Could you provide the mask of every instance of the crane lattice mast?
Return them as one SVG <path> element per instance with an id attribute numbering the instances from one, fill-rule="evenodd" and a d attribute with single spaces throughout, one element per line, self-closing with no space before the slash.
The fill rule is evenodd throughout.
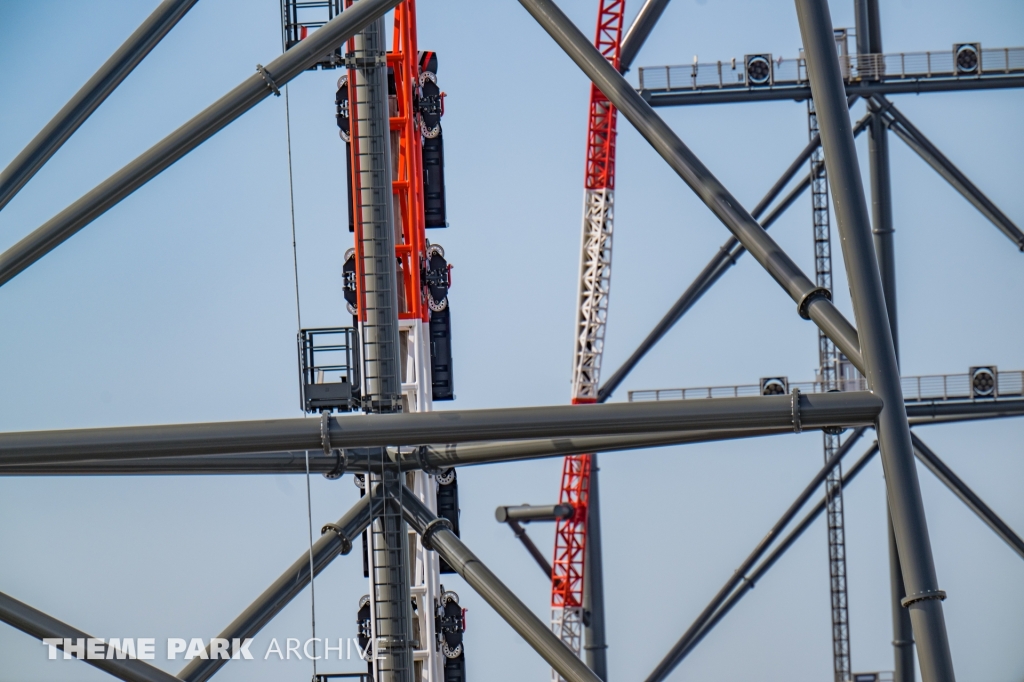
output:
<path id="1" fill-rule="evenodd" d="M 572 404 L 597 403 L 601 363 L 610 289 L 613 225 L 616 124 L 617 112 L 610 100 L 593 84 L 590 96 L 578 301 L 573 359 Z M 573 516 L 558 521 L 556 526 L 554 560 L 552 564 L 552 629 L 579 656 L 582 646 L 584 570 L 588 520 L 591 454 L 568 456 L 564 460 L 559 503 L 573 505 Z M 595 47 L 618 70 L 625 0 L 600 0 L 595 40 Z M 560 680 L 558 674 L 553 671 L 553 680 Z"/>

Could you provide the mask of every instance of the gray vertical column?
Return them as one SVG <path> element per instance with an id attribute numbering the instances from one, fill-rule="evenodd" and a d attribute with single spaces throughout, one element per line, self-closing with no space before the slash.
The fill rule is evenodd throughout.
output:
<path id="1" fill-rule="evenodd" d="M 587 542 L 585 552 L 583 604 L 584 612 L 588 614 L 589 625 L 585 621 L 584 640 L 585 663 L 603 681 L 607 682 L 607 644 L 605 628 L 604 594 L 603 585 L 603 562 L 600 515 L 599 476 L 598 456 L 595 452 L 591 457 L 591 475 L 589 487 Z"/>
<path id="2" fill-rule="evenodd" d="M 888 129 L 880 115 L 871 119 L 868 142 L 872 209 L 872 230 L 876 255 L 896 357 L 899 363 L 899 345 L 892 203 L 888 137 Z M 894 682 L 914 682 L 915 674 L 912 627 L 908 610 L 901 605 L 906 595 L 891 514 L 887 509 L 887 529 L 889 552 L 893 628 Z M 858 55 L 877 55 L 883 53 L 878 0 L 856 0 L 857 40 Z M 868 78 L 875 81 L 883 74 L 874 69 Z M 868 100 L 868 109 L 876 112 L 878 107 L 873 100 Z"/>
<path id="3" fill-rule="evenodd" d="M 388 102 L 384 19 L 380 18 L 354 38 L 354 51 L 350 59 L 356 106 L 352 141 L 353 167 L 357 182 L 355 205 L 358 221 L 357 236 L 361 250 L 362 278 L 359 283 L 364 303 L 364 317 L 360 326 L 363 355 L 363 384 L 364 408 L 371 412 L 395 412 L 401 410 L 401 391 L 399 365 L 398 309 Z"/>
<path id="4" fill-rule="evenodd" d="M 902 604 L 908 608 L 917 638 L 922 677 L 925 682 L 951 682 L 955 679 L 941 601 L 945 595 L 938 586 L 902 393 L 894 345 L 871 236 L 869 215 L 861 182 L 845 91 L 840 71 L 828 5 L 824 0 L 795 0 L 812 89 L 826 154 L 826 163 L 832 183 L 834 203 L 867 378 L 871 390 L 885 402 L 876 422 L 889 502 L 907 595 Z"/>
<path id="5" fill-rule="evenodd" d="M 361 253 L 362 277 L 359 284 L 363 297 L 364 315 L 360 325 L 363 366 L 364 409 L 369 412 L 385 413 L 401 411 L 401 390 L 399 368 L 398 310 L 386 59 L 385 20 L 381 17 L 356 36 L 349 64 L 355 110 L 352 120 L 352 162 L 357 185 L 354 201 L 358 225 L 356 235 Z M 371 618 L 376 654 L 374 661 L 375 682 L 413 682 L 413 666 L 407 532 L 400 510 L 388 504 L 370 527 L 370 564 Z M 383 480 L 384 488 L 401 498 L 400 473 L 386 470 L 382 475 L 372 475 L 372 480 Z M 384 464 L 388 453 L 379 449 L 380 465 Z"/>

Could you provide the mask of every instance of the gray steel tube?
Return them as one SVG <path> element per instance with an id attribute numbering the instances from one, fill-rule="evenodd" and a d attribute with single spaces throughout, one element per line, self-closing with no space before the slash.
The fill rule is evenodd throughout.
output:
<path id="1" fill-rule="evenodd" d="M 596 450 L 608 452 L 791 433 L 792 428 L 770 429 L 730 429 L 711 431 L 677 431 L 631 435 L 507 441 L 423 446 L 420 452 L 400 454 L 389 461 L 397 461 L 402 470 L 434 469 L 590 453 Z M 0 465 L 0 476 L 23 475 L 124 475 L 145 474 L 168 475 L 199 474 L 258 474 L 305 473 L 305 451 L 296 453 L 252 453 L 227 455 L 167 457 L 59 462 L 39 462 L 31 464 Z M 310 451 L 310 473 L 332 475 L 353 471 L 380 471 L 380 458 L 371 456 L 364 447 L 326 454 Z"/>
<path id="2" fill-rule="evenodd" d="M 198 0 L 164 0 L 53 118 L 0 174 L 0 211 L 16 194 L 133 70 L 192 7 Z"/>
<path id="3" fill-rule="evenodd" d="M 389 123 L 388 77 L 386 62 L 386 30 L 383 17 L 371 23 L 353 39 L 353 58 L 360 66 L 349 71 L 353 107 L 351 121 L 351 165 L 353 177 L 353 207 L 360 260 L 358 290 L 361 297 L 359 331 L 361 337 L 362 381 L 363 407 L 370 412 L 400 412 L 402 405 L 398 319 L 398 282 L 396 278 L 394 202 L 392 194 L 391 137 Z"/>
<path id="4" fill-rule="evenodd" d="M 519 0 L 522 4 L 653 147 L 795 301 L 800 315 L 815 322 L 858 368 L 863 368 L 857 332 L 832 303 L 828 292 L 815 286 L 799 268 L 646 102 L 588 41 L 551 0 Z"/>
<path id="5" fill-rule="evenodd" d="M 576 405 L 381 415 L 358 415 L 330 419 L 327 444 L 320 435 L 321 421 L 300 419 L 9 433 L 0 434 L 0 465 L 99 459 L 118 459 L 241 452 L 265 452 L 326 449 L 496 439 L 573 437 L 579 434 L 605 435 L 684 430 L 820 428 L 830 426 L 855 426 L 872 422 L 883 405 L 870 391 L 800 395 L 795 407 L 792 395 L 590 405 Z"/>
<path id="6" fill-rule="evenodd" d="M 552 573 L 552 567 L 542 552 L 537 547 L 520 523 L 513 519 L 507 519 L 505 522 L 524 546 L 528 552 L 533 558 L 547 578 L 550 581 Z"/>
<path id="7" fill-rule="evenodd" d="M 620 70 L 622 74 L 627 72 L 661 16 L 668 4 L 669 0 L 646 0 L 623 37 L 620 47 Z"/>
<path id="8" fill-rule="evenodd" d="M 415 494 L 406 489 L 402 499 L 402 512 L 406 520 L 423 538 L 423 545 L 436 551 L 445 561 L 536 651 L 568 682 L 600 682 L 599 678 L 510 590 L 474 555 L 449 528 L 446 521 L 440 519 L 416 498 Z"/>
<path id="9" fill-rule="evenodd" d="M 326 54 L 398 4 L 401 0 L 361 0 L 268 64 L 263 70 L 249 77 L 234 89 L 13 246 L 0 255 L 0 287 L 192 150 L 318 61 Z"/>
<path id="10" fill-rule="evenodd" d="M 872 207 L 872 232 L 875 250 L 897 361 L 899 357 L 899 343 L 896 286 L 896 270 L 894 250 L 894 230 L 887 125 L 877 113 L 873 100 L 868 102 L 871 119 L 868 143 Z"/>
<path id="11" fill-rule="evenodd" d="M 876 96 L 875 99 L 890 129 L 937 172 L 969 202 L 1024 252 L 1024 233 L 926 137 L 884 97 Z"/>
<path id="12" fill-rule="evenodd" d="M 959 498 L 1015 552 L 1024 559 L 1024 540 L 1016 533 L 927 446 L 917 435 L 912 433 L 912 437 L 915 453 L 920 461 Z"/>
<path id="13" fill-rule="evenodd" d="M 730 237 L 654 328 L 631 355 L 598 390 L 598 402 L 605 402 L 647 353 L 710 288 L 725 272 L 729 270 L 746 251 L 735 237 Z M 804 164 L 820 143 L 820 138 L 816 135 L 801 152 L 754 209 L 751 216 L 758 219 L 764 210 L 779 194 Z M 810 185 L 811 177 L 809 172 L 769 213 L 760 224 L 766 231 Z M 854 135 L 860 134 L 870 123 L 871 116 L 864 116 L 855 128 Z"/>
<path id="14" fill-rule="evenodd" d="M 591 476 L 589 484 L 588 519 L 584 564 L 583 607 L 584 611 L 584 659 L 588 667 L 603 681 L 608 680 L 607 661 L 607 643 L 605 622 L 602 539 L 600 516 L 600 494 L 598 454 L 594 452 L 591 456 Z"/>
<path id="15" fill-rule="evenodd" d="M 871 226 L 862 183 L 828 6 L 825 0 L 795 0 L 827 166 L 852 300 L 858 325 L 868 385 L 885 403 L 876 423 L 890 506 L 908 596 L 903 604 L 911 609 L 923 682 L 951 682 L 955 679 L 941 603 L 946 594 L 939 590 L 900 382 L 899 371 L 871 234 Z"/>
<path id="16" fill-rule="evenodd" d="M 661 682 L 703 639 L 763 576 L 822 513 L 827 505 L 827 498 L 822 498 L 816 505 L 764 560 L 754 570 L 749 576 L 743 576 L 743 582 L 730 596 L 684 650 L 679 651 L 673 660 L 667 656 L 647 678 L 644 682 Z M 843 489 L 862 471 L 879 450 L 876 442 L 851 468 L 843 478 Z"/>
<path id="17" fill-rule="evenodd" d="M 676 431 L 606 436 L 576 437 L 424 446 L 422 453 L 402 453 L 397 459 L 402 470 L 426 468 L 438 469 L 598 452 L 610 452 L 792 433 L 791 426 L 762 429 L 728 429 L 708 431 Z M 305 473 L 305 452 L 283 452 L 228 455 L 167 457 L 59 462 L 44 461 L 30 464 L 0 465 L 0 476 L 38 475 L 233 474 Z M 1024 400 L 1001 400 L 991 402 L 907 403 L 910 424 L 914 426 L 1019 416 L 1024 415 Z M 322 474 L 335 474 L 347 471 L 364 471 L 374 463 L 365 453 L 355 449 L 326 455 L 310 452 L 310 472 Z"/>
<path id="18" fill-rule="evenodd" d="M 875 249 L 897 362 L 900 358 L 899 330 L 898 326 L 894 232 L 888 133 L 886 124 L 877 112 L 874 100 L 868 100 L 868 109 L 872 116 L 868 143 L 872 209 L 872 231 Z M 901 604 L 906 595 L 890 510 L 886 507 L 890 578 L 890 604 L 893 628 L 892 640 L 894 661 L 893 682 L 915 682 L 912 626 L 909 613 Z M 880 13 L 877 0 L 856 0 L 857 42 L 858 54 L 883 54 Z M 875 80 L 882 74 L 875 73 Z"/>
<path id="19" fill-rule="evenodd" d="M 642 94 L 652 107 L 680 106 L 748 102 L 781 101 L 803 101 L 811 98 L 811 88 L 805 85 L 775 85 L 767 88 L 708 89 L 695 91 L 670 91 L 656 92 L 646 91 Z M 873 95 L 914 94 L 933 92 L 968 91 L 1024 87 L 1024 76 L 999 75 L 986 77 L 965 79 L 958 78 L 902 79 L 887 81 L 867 81 L 845 84 L 846 95 L 867 98 Z"/>
<path id="20" fill-rule="evenodd" d="M 908 402 L 905 406 L 911 425 L 923 425 L 939 423 L 945 423 L 1018 416 L 1024 415 L 1024 400 L 1000 400 L 989 402 L 944 402 L 924 403 Z"/>
<path id="21" fill-rule="evenodd" d="M 325 526 L 319 539 L 314 543 L 310 552 L 304 552 L 288 569 L 218 636 L 226 640 L 251 638 L 257 633 L 303 590 L 310 583 L 312 566 L 314 578 L 338 556 L 347 554 L 351 551 L 353 542 L 369 525 L 373 517 L 380 513 L 383 497 L 379 494 L 364 496 L 335 523 Z M 205 682 L 229 661 L 222 659 L 210 659 L 194 658 L 180 671 L 175 679 L 187 682 Z"/>
<path id="22" fill-rule="evenodd" d="M 649 677 L 647 681 L 664 679 L 676 666 L 681 654 L 689 649 L 694 640 L 737 586 L 745 577 L 748 572 L 777 538 L 782 531 L 792 520 L 829 474 L 860 439 L 866 429 L 862 427 L 855 430 L 806 486 L 755 548 L 735 571 L 684 633 Z"/>
<path id="23" fill-rule="evenodd" d="M 40 640 L 47 638 L 78 639 L 84 640 L 89 639 L 89 635 L 3 593 L 0 593 L 0 620 Z M 101 659 L 83 658 L 82 661 L 127 682 L 181 682 L 181 680 L 141 660 L 133 659 Z"/>
<path id="24" fill-rule="evenodd" d="M 502 523 L 512 521 L 528 523 L 535 521 L 555 521 L 573 516 L 574 511 L 572 506 L 567 504 L 556 504 L 554 505 L 523 505 L 499 506 L 495 513 L 496 520 Z"/>

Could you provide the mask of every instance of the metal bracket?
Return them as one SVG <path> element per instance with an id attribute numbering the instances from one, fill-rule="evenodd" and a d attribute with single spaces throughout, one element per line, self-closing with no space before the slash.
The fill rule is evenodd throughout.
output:
<path id="1" fill-rule="evenodd" d="M 791 394 L 791 408 L 792 422 L 795 433 L 802 433 L 802 428 L 800 410 L 800 392 L 799 388 L 793 388 Z"/>
<path id="2" fill-rule="evenodd" d="M 343 475 L 347 469 L 347 452 L 343 449 L 338 449 L 333 451 L 336 458 L 335 466 L 331 471 L 324 473 L 324 477 L 330 480 L 335 480 L 343 476 Z"/>
<path id="3" fill-rule="evenodd" d="M 427 446 L 419 446 L 416 450 L 417 461 L 423 471 L 427 474 L 437 476 L 443 473 L 445 469 L 431 466 L 427 461 L 427 457 L 428 451 Z"/>
<path id="4" fill-rule="evenodd" d="M 336 534 L 342 543 L 342 549 L 341 554 L 348 554 L 352 548 L 351 540 L 342 532 L 342 528 L 336 524 L 330 523 L 323 526 L 320 533 L 323 535 L 330 531 Z"/>
<path id="5" fill-rule="evenodd" d="M 945 600 L 947 596 L 946 592 L 938 589 L 916 593 L 908 596 L 901 600 L 901 606 L 905 608 L 909 607 L 912 604 L 921 601 L 931 599 Z"/>
<path id="6" fill-rule="evenodd" d="M 328 412 L 321 412 L 320 429 L 321 440 L 324 454 L 330 456 L 332 452 L 329 429 L 330 425 L 329 421 L 330 417 Z"/>
<path id="7" fill-rule="evenodd" d="M 347 53 L 340 63 L 349 68 L 368 68 L 378 66 L 386 66 L 386 52 L 379 52 L 374 55 L 361 57 L 355 57 L 354 53 Z"/>
<path id="8" fill-rule="evenodd" d="M 819 297 L 823 297 L 830 302 L 833 299 L 830 291 L 823 287 L 817 287 L 803 296 L 798 303 L 798 313 L 802 319 L 810 319 L 807 309 L 810 303 L 815 299 Z"/>
<path id="9" fill-rule="evenodd" d="M 421 534 L 423 547 L 427 549 L 433 549 L 430 543 L 430 538 L 439 527 L 443 527 L 453 532 L 453 527 L 451 522 L 444 518 L 439 517 L 428 523 Z"/>
<path id="10" fill-rule="evenodd" d="M 280 90 L 267 69 L 261 64 L 257 64 L 256 69 L 260 74 L 275 96 L 280 96 Z"/>

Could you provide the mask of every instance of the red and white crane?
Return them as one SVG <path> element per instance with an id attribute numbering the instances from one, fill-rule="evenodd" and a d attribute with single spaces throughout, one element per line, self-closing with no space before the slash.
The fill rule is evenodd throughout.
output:
<path id="1" fill-rule="evenodd" d="M 614 205 L 615 152 L 617 111 L 601 91 L 592 84 L 590 97 L 579 282 L 573 359 L 572 404 L 597 403 L 604 338 L 610 292 Z M 583 622 L 584 562 L 586 549 L 591 467 L 591 454 L 567 456 L 564 461 L 559 502 L 573 506 L 573 516 L 557 521 L 552 569 L 552 629 L 579 656 L 582 648 Z M 600 0 L 594 46 L 619 70 L 625 0 Z M 553 670 L 552 679 L 557 682 L 560 678 Z"/>

